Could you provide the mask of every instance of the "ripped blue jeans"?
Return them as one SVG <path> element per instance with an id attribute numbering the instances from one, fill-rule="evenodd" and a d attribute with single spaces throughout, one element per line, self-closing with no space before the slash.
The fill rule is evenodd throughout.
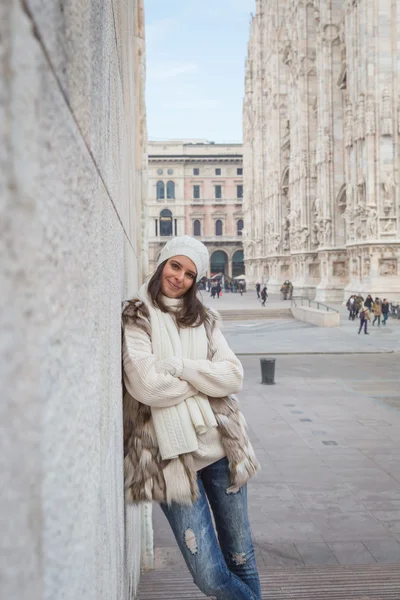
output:
<path id="1" fill-rule="evenodd" d="M 196 503 L 191 506 L 161 504 L 162 509 L 168 520 L 187 565 L 198 588 L 207 596 L 212 596 L 219 600 L 261 600 L 261 590 L 248 518 L 247 495 L 247 486 L 243 486 L 236 494 L 228 494 L 227 490 L 231 484 L 227 458 L 223 459 L 201 470 L 197 473 L 200 496 Z M 213 525 L 210 507 L 213 512 L 218 540 Z"/>

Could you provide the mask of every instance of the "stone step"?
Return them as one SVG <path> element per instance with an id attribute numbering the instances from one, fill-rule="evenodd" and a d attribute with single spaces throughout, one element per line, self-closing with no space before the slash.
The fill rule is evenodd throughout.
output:
<path id="1" fill-rule="evenodd" d="M 400 564 L 334 566 L 289 568 L 272 567 L 261 572 L 260 576 L 263 600 L 400 600 Z M 193 583 L 190 575 L 186 570 L 175 572 L 160 570 L 143 573 L 139 593 L 139 600 L 199 600 L 206 598 Z"/>
<path id="2" fill-rule="evenodd" d="M 224 321 L 243 321 L 254 320 L 277 319 L 294 319 L 290 309 L 280 308 L 274 309 L 262 308 L 260 309 L 238 310 L 226 309 L 222 309 L 218 311 Z"/>

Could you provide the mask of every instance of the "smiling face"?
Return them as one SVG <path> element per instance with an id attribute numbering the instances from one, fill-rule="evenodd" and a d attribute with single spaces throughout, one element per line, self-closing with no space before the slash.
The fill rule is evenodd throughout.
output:
<path id="1" fill-rule="evenodd" d="M 161 290 L 164 295 L 170 298 L 180 298 L 195 284 L 197 272 L 196 267 L 192 261 L 188 257 L 179 255 L 168 259 L 164 267 L 161 277 Z"/>

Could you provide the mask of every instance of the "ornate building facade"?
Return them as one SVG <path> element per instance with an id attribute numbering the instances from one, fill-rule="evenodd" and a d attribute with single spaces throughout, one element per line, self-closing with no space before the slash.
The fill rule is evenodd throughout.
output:
<path id="1" fill-rule="evenodd" d="M 186 234 L 196 236 L 208 247 L 210 254 L 209 276 L 221 272 L 230 277 L 244 274 L 244 261 L 242 241 L 243 219 L 243 168 L 241 144 L 218 144 L 196 140 L 149 142 L 148 196 L 146 210 L 148 227 L 146 234 L 149 246 L 149 271 L 155 270 L 160 250 L 170 237 Z"/>
<path id="2" fill-rule="evenodd" d="M 247 274 L 251 281 L 268 279 L 271 290 L 278 290 L 284 279 L 291 277 L 297 293 L 332 301 L 340 300 L 352 293 L 367 293 L 400 300 L 399 138 L 400 130 L 400 0 L 273 0 L 256 0 L 256 13 L 252 20 L 246 69 L 244 111 L 244 228 L 243 237 Z"/>

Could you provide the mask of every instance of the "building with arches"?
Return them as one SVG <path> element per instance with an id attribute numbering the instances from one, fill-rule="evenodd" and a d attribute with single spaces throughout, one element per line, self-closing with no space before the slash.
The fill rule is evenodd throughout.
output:
<path id="1" fill-rule="evenodd" d="M 187 234 L 197 237 L 210 249 L 210 267 L 208 275 L 221 272 L 230 277 L 244 274 L 244 266 L 242 232 L 244 227 L 243 202 L 243 179 L 242 146 L 238 144 L 217 144 L 201 140 L 149 142 L 148 196 L 146 206 L 147 236 L 149 244 L 149 267 L 151 272 L 155 269 L 160 251 L 166 241 L 172 236 Z"/>
<path id="2" fill-rule="evenodd" d="M 354 292 L 400 300 L 400 197 L 399 191 L 400 145 L 400 109 L 399 82 L 400 38 L 399 1 L 349 0 L 309 0 L 302 2 L 256 0 L 256 13 L 252 19 L 245 78 L 244 123 L 244 174 L 245 178 L 244 231 L 245 264 L 250 281 L 264 278 L 272 291 L 279 289 L 283 280 L 290 277 L 297 292 L 322 300 L 342 300 Z"/>

